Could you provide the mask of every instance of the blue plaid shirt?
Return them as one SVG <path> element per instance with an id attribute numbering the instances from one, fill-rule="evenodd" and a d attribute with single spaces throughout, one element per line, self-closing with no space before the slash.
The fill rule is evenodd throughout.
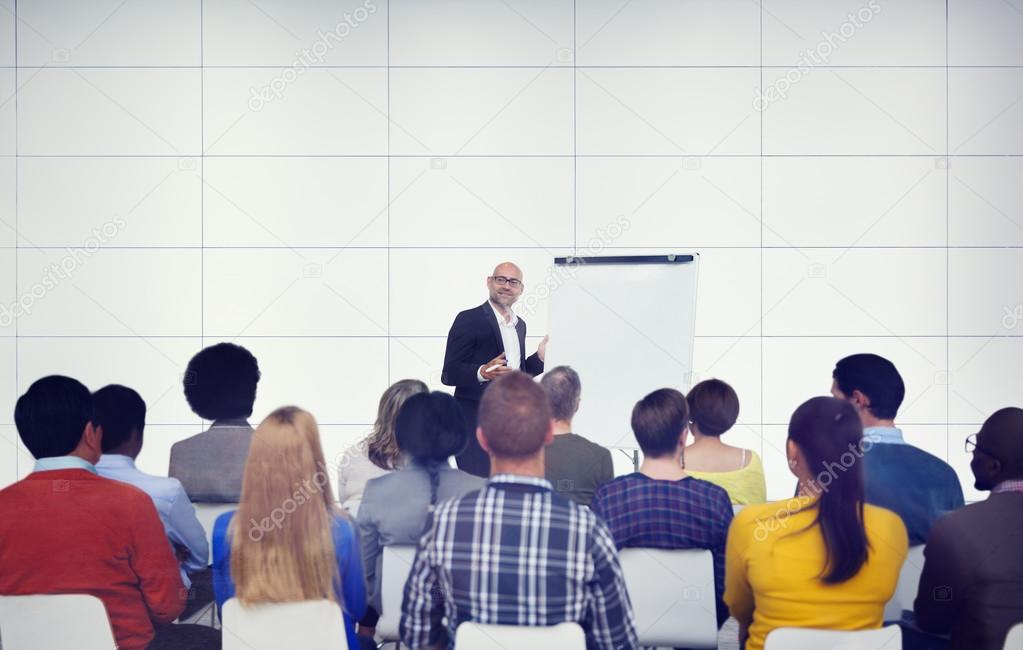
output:
<path id="1" fill-rule="evenodd" d="M 405 589 L 400 629 L 403 642 L 414 650 L 443 641 L 452 649 L 456 630 L 461 622 L 529 626 L 549 626 L 568 621 L 579 623 L 586 633 L 588 647 L 603 650 L 630 650 L 637 646 L 634 618 L 612 538 L 605 525 L 591 511 L 553 492 L 549 481 L 538 478 L 501 474 L 493 476 L 483 489 L 438 505 L 433 522 L 421 539 Z"/>
<path id="2" fill-rule="evenodd" d="M 713 558 L 718 626 L 728 618 L 728 611 L 723 602 L 725 553 L 727 532 L 733 517 L 733 509 L 727 492 L 717 485 L 688 476 L 678 481 L 656 480 L 639 473 L 633 473 L 616 479 L 599 487 L 590 506 L 606 522 L 618 548 L 643 548 L 676 549 L 698 548 L 711 550 Z"/>

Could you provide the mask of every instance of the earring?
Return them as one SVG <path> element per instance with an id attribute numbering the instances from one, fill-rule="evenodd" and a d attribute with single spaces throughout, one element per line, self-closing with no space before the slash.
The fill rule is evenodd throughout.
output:
<path id="1" fill-rule="evenodd" d="M 789 467 L 793 469 L 797 466 L 798 462 L 794 459 L 789 459 L 788 462 Z"/>

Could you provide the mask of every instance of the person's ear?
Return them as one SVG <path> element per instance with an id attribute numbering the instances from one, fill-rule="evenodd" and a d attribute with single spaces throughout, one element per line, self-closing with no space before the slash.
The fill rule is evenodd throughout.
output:
<path id="1" fill-rule="evenodd" d="M 481 427 L 476 427 L 476 438 L 480 446 L 486 453 L 490 454 L 490 450 L 487 442 L 485 436 Z"/>
<path id="2" fill-rule="evenodd" d="M 796 474 L 796 468 L 799 463 L 800 452 L 798 447 L 792 439 L 788 439 L 786 442 L 786 454 L 790 470 L 794 474 Z"/>
<path id="3" fill-rule="evenodd" d="M 858 411 L 868 410 L 870 405 L 870 398 L 857 389 L 853 391 L 850 400 Z"/>
<path id="4" fill-rule="evenodd" d="M 94 425 L 91 421 L 87 423 L 83 432 L 82 441 L 86 450 L 98 459 L 102 452 L 102 443 L 103 431 L 101 426 Z"/>
<path id="5" fill-rule="evenodd" d="M 679 442 L 678 440 L 679 447 L 684 449 L 686 445 L 687 436 L 688 432 L 688 425 L 684 424 L 680 433 L 679 438 Z"/>
<path id="6" fill-rule="evenodd" d="M 550 419 L 544 441 L 544 446 L 548 446 L 553 442 L 554 436 L 554 427 L 555 419 Z"/>

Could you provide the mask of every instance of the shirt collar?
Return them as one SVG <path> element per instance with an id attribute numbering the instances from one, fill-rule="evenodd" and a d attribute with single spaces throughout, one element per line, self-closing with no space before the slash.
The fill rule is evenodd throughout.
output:
<path id="1" fill-rule="evenodd" d="M 225 427 L 243 428 L 252 428 L 247 418 L 227 418 L 214 420 L 209 428 Z"/>
<path id="2" fill-rule="evenodd" d="M 119 454 L 103 454 L 96 466 L 97 468 L 112 469 L 126 468 L 135 469 L 135 464 L 134 460 L 130 456 Z"/>
<path id="3" fill-rule="evenodd" d="M 75 456 L 61 456 L 37 459 L 34 468 L 34 472 L 73 469 L 83 469 L 97 475 L 97 473 L 94 465 L 83 459 Z"/>
<path id="4" fill-rule="evenodd" d="M 1011 492 L 1023 492 L 1023 479 L 1013 479 L 1004 481 L 995 486 L 991 491 L 992 494 Z"/>
<path id="5" fill-rule="evenodd" d="M 548 480 L 539 477 L 510 474 L 497 474 L 489 478 L 489 484 L 506 485 L 523 485 L 541 488 L 546 490 L 553 491 L 552 485 Z"/>
<path id="6" fill-rule="evenodd" d="M 894 444 L 903 445 L 907 444 L 903 436 L 901 429 L 896 427 L 868 427 L 864 429 L 864 438 L 875 444 L 879 443 L 884 444 Z"/>
<path id="7" fill-rule="evenodd" d="M 488 299 L 487 303 L 496 316 L 499 325 L 504 326 L 517 326 L 518 318 L 514 311 L 509 308 L 509 312 L 511 313 L 511 320 L 509 321 L 505 319 L 495 307 L 493 303 Z"/>

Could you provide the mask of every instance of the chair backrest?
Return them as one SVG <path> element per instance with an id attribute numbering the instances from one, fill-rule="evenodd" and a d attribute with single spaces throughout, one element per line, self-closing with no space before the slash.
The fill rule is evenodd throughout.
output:
<path id="1" fill-rule="evenodd" d="M 639 645 L 699 648 L 717 648 L 717 638 L 715 586 L 712 556 L 709 550 L 697 549 L 665 550 L 661 549 L 627 548 L 618 553 L 636 620 L 636 626 Z"/>
<path id="2" fill-rule="evenodd" d="M 405 585 L 414 561 L 416 551 L 416 547 L 412 545 L 394 545 L 384 547 L 382 551 L 381 580 L 381 610 L 376 629 L 378 635 L 385 641 L 399 641 L 399 626 Z"/>
<path id="3" fill-rule="evenodd" d="M 1023 650 L 1023 621 L 1013 626 L 1009 631 L 1006 638 L 1004 646 L 1004 650 Z"/>
<path id="4" fill-rule="evenodd" d="M 777 628 L 767 635 L 764 650 L 819 650 L 824 647 L 833 650 L 898 650 L 901 646 L 901 628 L 895 624 L 887 627 L 873 630 L 847 631 L 801 628 Z"/>
<path id="5" fill-rule="evenodd" d="M 885 606 L 884 615 L 884 621 L 901 621 L 903 610 L 913 610 L 924 563 L 924 545 L 910 547 L 906 558 L 901 568 L 897 586 L 892 598 Z"/>
<path id="6" fill-rule="evenodd" d="M 742 504 L 733 504 L 732 509 L 733 507 L 733 515 L 736 515 L 743 510 L 746 506 Z"/>
<path id="7" fill-rule="evenodd" d="M 548 627 L 539 627 L 488 625 L 467 622 L 460 624 L 456 632 L 455 647 L 459 650 L 506 650 L 510 648 L 527 648 L 531 650 L 585 650 L 586 644 L 584 632 L 577 623 L 567 622 Z"/>
<path id="8" fill-rule="evenodd" d="M 236 598 L 231 598 L 224 604 L 222 618 L 223 650 L 278 650 L 282 648 L 301 648 L 305 650 L 349 650 L 340 605 L 327 600 L 322 600 L 243 606 Z"/>
<path id="9" fill-rule="evenodd" d="M 238 508 L 238 503 L 203 503 L 193 503 L 198 520 L 203 527 L 206 534 L 207 542 L 212 554 L 212 537 L 214 524 L 217 517 L 224 513 Z"/>
<path id="10" fill-rule="evenodd" d="M 104 605 L 96 596 L 81 594 L 56 594 L 52 595 L 0 596 L 0 637 L 7 650 L 48 650 L 52 648 L 74 648 L 78 650 L 116 650 L 116 645 Z"/>

